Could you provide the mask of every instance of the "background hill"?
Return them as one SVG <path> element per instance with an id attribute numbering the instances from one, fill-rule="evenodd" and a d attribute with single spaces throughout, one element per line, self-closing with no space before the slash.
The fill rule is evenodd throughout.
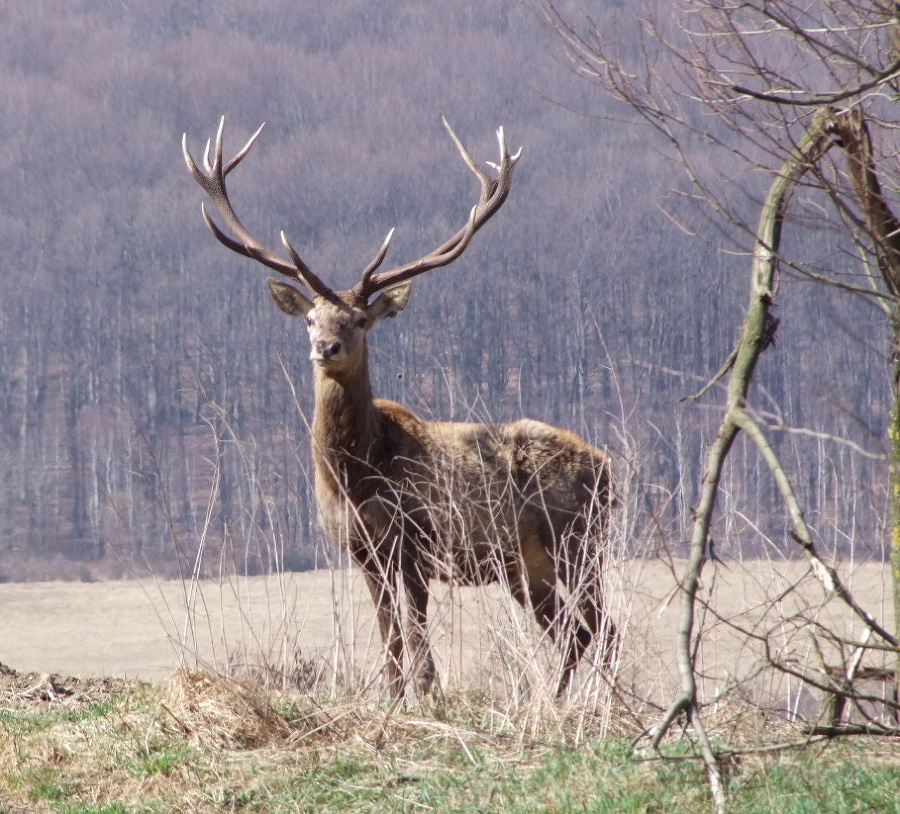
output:
<path id="1" fill-rule="evenodd" d="M 226 113 L 226 151 L 234 152 L 263 120 L 267 129 L 232 181 L 233 199 L 251 229 L 273 246 L 283 228 L 314 270 L 337 288 L 351 286 L 391 226 L 398 228 L 391 256 L 396 263 L 421 255 L 458 228 L 477 190 L 439 122 L 445 114 L 477 158 L 495 158 L 494 127 L 503 124 L 511 147 L 526 147 L 510 200 L 460 261 L 415 283 L 411 308 L 374 335 L 375 390 L 430 416 L 508 420 L 526 414 L 574 429 L 625 455 L 669 544 L 683 539 L 702 440 L 714 415 L 715 393 L 699 406 L 679 401 L 715 373 L 731 347 L 747 290 L 747 257 L 673 193 L 683 182 L 652 135 L 618 120 L 623 114 L 572 74 L 551 31 L 516 0 L 482 3 L 231 0 L 216 3 L 0 0 L 0 229 L 5 250 L 0 286 L 0 577 L 125 575 L 149 565 L 165 575 L 192 568 L 202 544 L 211 570 L 223 559 L 243 572 L 312 567 L 322 549 L 314 522 L 303 416 L 312 413 L 305 332 L 276 312 L 265 291 L 263 269 L 226 251 L 209 235 L 198 214 L 202 194 L 184 168 L 179 141 L 185 131 L 196 156 Z M 875 455 L 883 451 L 888 369 L 882 316 L 864 304 L 788 278 L 780 297 L 786 313 L 775 350 L 766 354 L 758 405 L 789 426 L 848 436 Z M 859 555 L 880 557 L 884 464 L 817 437 L 783 434 L 814 524 L 827 544 Z M 779 545 L 781 523 L 766 476 L 751 455 L 732 464 L 727 484 L 748 512 L 722 533 L 725 555 Z M 846 262 L 835 248 L 806 235 L 796 251 L 811 253 L 823 265 Z M 600 26 L 616 17 L 616 3 L 595 9 Z"/>

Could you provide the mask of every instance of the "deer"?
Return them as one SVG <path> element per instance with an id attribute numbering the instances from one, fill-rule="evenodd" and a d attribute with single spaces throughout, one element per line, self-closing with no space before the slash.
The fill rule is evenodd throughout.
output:
<path id="1" fill-rule="evenodd" d="M 310 429 L 316 501 L 321 525 L 330 539 L 348 551 L 363 575 L 371 597 L 386 657 L 384 670 L 391 698 L 402 700 L 410 683 L 420 695 L 431 691 L 438 674 L 429 642 L 427 615 L 431 580 L 471 586 L 501 582 L 561 650 L 557 695 L 563 695 L 580 660 L 593 641 L 599 640 L 604 669 L 609 667 L 616 641 L 616 630 L 604 609 L 601 581 L 604 548 L 614 497 L 610 457 L 572 432 L 527 418 L 506 424 L 427 421 L 397 402 L 375 398 L 370 378 L 367 336 L 378 322 L 394 317 L 408 305 L 413 278 L 453 262 L 468 248 L 474 235 L 505 204 L 522 150 L 509 154 L 502 127 L 497 132 L 500 162 L 482 170 L 444 118 L 444 124 L 459 153 L 480 184 L 480 195 L 463 226 L 432 252 L 398 267 L 381 270 L 395 230 L 391 230 L 353 288 L 344 292 L 331 288 L 305 264 L 282 230 L 280 239 L 287 257 L 266 247 L 249 232 L 232 208 L 225 179 L 244 159 L 262 131 L 263 124 L 230 161 L 223 162 L 224 116 L 215 137 L 212 158 L 207 140 L 202 172 L 189 151 L 186 133 L 181 144 L 189 172 L 208 196 L 226 227 L 221 229 L 202 203 L 201 214 L 208 228 L 226 248 L 258 262 L 292 282 L 268 277 L 268 292 L 284 315 L 306 319 L 313 372 L 314 411 Z M 410 672 L 404 676 L 404 650 L 410 655 Z M 406 625 L 403 621 L 401 597 L 406 599 Z"/>

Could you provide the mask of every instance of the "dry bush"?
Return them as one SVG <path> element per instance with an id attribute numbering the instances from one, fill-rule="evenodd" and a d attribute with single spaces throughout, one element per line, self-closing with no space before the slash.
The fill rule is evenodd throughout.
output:
<path id="1" fill-rule="evenodd" d="M 236 695 L 246 707 L 246 686 L 304 693 L 328 708 L 383 701 L 383 649 L 373 621 L 373 606 L 358 572 L 344 552 L 337 551 L 328 580 L 328 596 L 317 596 L 315 603 L 328 603 L 329 611 L 311 610 L 309 595 L 300 595 L 289 574 L 274 574 L 266 580 L 264 607 L 250 599 L 245 580 L 232 576 L 230 569 L 201 561 L 207 550 L 201 546 L 194 577 L 184 583 L 185 620 L 176 623 L 177 608 L 167 608 L 168 624 L 185 664 L 203 668 L 209 682 L 213 673 L 242 688 Z M 541 736 L 553 733 L 572 743 L 589 736 L 626 733 L 634 728 L 634 714 L 617 696 L 618 651 L 607 655 L 596 645 L 588 649 L 563 700 L 555 697 L 563 662 L 561 651 L 537 625 L 530 608 L 522 608 L 512 597 L 506 571 L 498 562 L 494 584 L 465 586 L 432 582 L 427 633 L 438 665 L 439 684 L 431 697 L 406 702 L 433 715 L 475 720 L 489 731 Z M 608 618 L 627 637 L 633 589 L 622 576 L 625 551 L 639 548 L 634 505 L 638 497 L 634 465 L 617 454 L 617 501 L 605 534 L 596 518 L 610 508 L 595 502 L 586 507 L 594 534 L 586 541 L 567 537 L 561 548 L 584 553 L 573 557 L 558 613 L 563 630 L 582 612 L 584 593 L 595 591 L 598 574 Z M 462 549 L 471 535 L 466 518 L 453 501 L 465 499 L 449 489 L 438 491 L 443 500 L 429 504 L 432 518 L 447 530 L 443 543 Z M 478 522 L 490 524 L 504 513 L 492 511 L 491 500 L 503 501 L 510 484 L 488 484 Z M 237 638 L 212 616 L 227 601 L 240 606 L 240 632 Z M 509 529 L 479 529 L 482 537 L 509 539 Z M 218 570 L 222 577 L 219 581 L 201 580 L 199 574 Z M 184 690 L 185 677 L 196 674 L 187 669 L 175 683 Z M 405 659 L 407 678 L 414 664 L 413 653 Z M 314 628 L 319 643 L 310 647 L 310 627 Z"/>
<path id="2" fill-rule="evenodd" d="M 259 685 L 249 681 L 228 680 L 202 670 L 179 669 L 173 676 L 166 709 L 184 733 L 197 743 L 204 746 L 223 746 L 229 748 L 256 748 L 276 743 L 283 743 L 291 737 L 293 731 L 283 716 L 273 709 L 270 695 Z"/>
<path id="3" fill-rule="evenodd" d="M 287 650 L 287 658 L 275 659 L 263 652 L 245 652 L 240 648 L 228 654 L 228 660 L 224 670 L 224 677 L 254 682 L 268 690 L 292 690 L 307 694 L 313 694 L 318 690 L 325 680 L 327 669 L 323 661 L 305 656 L 299 645 L 295 644 L 293 648 Z"/>

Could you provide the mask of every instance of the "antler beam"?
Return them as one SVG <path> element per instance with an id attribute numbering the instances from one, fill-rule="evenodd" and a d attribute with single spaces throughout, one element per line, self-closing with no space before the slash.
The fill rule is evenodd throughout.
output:
<path id="1" fill-rule="evenodd" d="M 466 225 L 439 247 L 427 255 L 413 262 L 382 272 L 377 271 L 386 256 L 393 233 L 392 229 L 375 258 L 364 271 L 361 279 L 352 292 L 363 301 L 367 301 L 374 293 L 398 284 L 430 270 L 450 263 L 459 257 L 467 247 L 473 236 L 499 209 L 505 201 L 510 191 L 514 167 L 522 154 L 522 147 L 512 156 L 508 153 L 502 126 L 497 132 L 500 151 L 500 161 L 498 165 L 488 164 L 497 171 L 497 178 L 493 177 L 478 166 L 446 119 L 442 117 L 443 123 L 467 165 L 479 181 L 481 188 L 480 200 L 472 209 Z"/>
<path id="2" fill-rule="evenodd" d="M 234 211 L 229 199 L 226 186 L 226 176 L 240 163 L 250 150 L 265 125 L 261 125 L 244 146 L 231 160 L 224 164 L 222 154 L 225 116 L 220 121 L 215 141 L 213 161 L 209 161 L 210 141 L 206 145 L 203 161 L 205 172 L 201 171 L 191 155 L 187 145 L 187 134 L 183 134 L 182 147 L 186 164 L 193 177 L 209 196 L 233 237 L 219 228 L 206 211 L 205 203 L 201 205 L 202 215 L 208 227 L 219 241 L 235 252 L 256 260 L 287 277 L 304 284 L 315 293 L 330 299 L 334 297 L 334 291 L 308 268 L 287 240 L 285 234 L 281 231 L 281 240 L 293 262 L 288 262 L 258 241 L 244 226 Z"/>
<path id="3" fill-rule="evenodd" d="M 387 254 L 394 231 L 390 231 L 375 257 L 364 270 L 360 281 L 349 293 L 360 302 L 367 302 L 373 294 L 406 281 L 425 272 L 451 263 L 465 251 L 475 233 L 495 214 L 505 201 L 511 188 L 513 171 L 522 153 L 521 147 L 513 156 L 508 153 L 502 126 L 497 132 L 500 151 L 500 164 L 489 164 L 496 172 L 496 178 L 479 167 L 447 121 L 442 120 L 465 162 L 478 180 L 481 188 L 480 196 L 464 226 L 432 252 L 412 262 L 384 271 L 378 271 Z M 209 215 L 203 203 L 202 210 L 204 220 L 217 239 L 231 250 L 260 262 L 290 279 L 304 284 L 315 293 L 330 300 L 335 299 L 336 293 L 308 268 L 282 232 L 281 239 L 290 261 L 269 249 L 254 237 L 238 218 L 230 202 L 226 186 L 226 177 L 245 157 L 261 132 L 263 124 L 251 137 L 243 148 L 225 164 L 222 155 L 225 119 L 223 115 L 216 135 L 212 161 L 210 162 L 210 141 L 206 145 L 203 162 L 204 172 L 197 166 L 187 146 L 187 134 L 183 136 L 182 144 L 185 161 L 193 177 L 209 196 L 228 231 L 221 229 Z"/>

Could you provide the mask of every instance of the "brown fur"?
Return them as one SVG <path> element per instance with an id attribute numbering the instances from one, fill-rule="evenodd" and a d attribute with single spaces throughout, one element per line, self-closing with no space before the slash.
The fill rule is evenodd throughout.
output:
<path id="1" fill-rule="evenodd" d="M 575 666 L 594 637 L 605 629 L 604 649 L 610 652 L 615 634 L 602 609 L 599 568 L 602 560 L 597 548 L 604 538 L 612 496 L 609 464 L 604 454 L 570 432 L 528 419 L 497 425 L 424 421 L 400 404 L 372 398 L 365 334 L 381 316 L 391 316 L 405 304 L 408 291 L 386 292 L 374 304 L 358 308 L 347 294 L 339 305 L 322 299 L 284 308 L 283 298 L 275 298 L 286 313 L 308 316 L 315 371 L 315 409 L 311 433 L 320 518 L 329 536 L 349 550 L 364 574 L 376 607 L 380 630 L 388 652 L 387 670 L 392 695 L 403 694 L 402 660 L 405 643 L 411 651 L 416 687 L 425 692 L 436 678 L 426 631 L 428 583 L 433 578 L 468 585 L 505 581 L 518 602 L 533 611 L 538 622 L 563 647 L 564 661 L 560 689 L 568 685 Z M 558 583 L 575 593 L 580 619 L 564 617 Z M 409 618 L 405 636 L 398 602 L 401 589 L 408 600 Z M 379 302 L 392 296 L 397 302 Z"/>
<path id="2" fill-rule="evenodd" d="M 562 690 L 585 649 L 603 628 L 598 544 L 605 535 L 611 495 L 609 466 L 603 454 L 571 433 L 529 419 L 503 425 L 424 422 L 398 403 L 372 400 L 366 334 L 378 320 L 395 315 L 407 305 L 412 277 L 450 263 L 465 250 L 473 236 L 504 204 L 521 151 L 509 155 L 501 127 L 497 134 L 501 154 L 493 176 L 475 162 L 445 120 L 448 131 L 482 190 L 465 226 L 427 256 L 387 271 L 378 271 L 390 244 L 391 233 L 352 291 L 336 293 L 308 268 L 282 234 L 291 263 L 265 247 L 243 225 L 230 204 L 224 178 L 243 160 L 261 130 L 228 162 L 222 161 L 223 116 L 210 162 L 208 148 L 202 172 L 190 154 L 185 135 L 182 144 L 188 170 L 210 197 L 232 236 L 227 235 L 203 212 L 208 226 L 227 248 L 258 261 L 316 292 L 314 301 L 292 286 L 270 279 L 269 289 L 278 307 L 288 315 L 306 317 L 316 374 L 312 446 L 320 517 L 331 538 L 348 548 L 365 574 L 388 653 L 388 677 L 393 696 L 403 694 L 402 654 L 405 645 L 397 592 L 402 584 L 409 607 L 408 636 L 417 688 L 427 690 L 436 676 L 425 629 L 430 578 L 475 584 L 505 579 L 518 602 L 533 609 L 538 622 L 564 648 Z M 583 620 L 565 619 L 557 583 L 565 584 Z M 614 632 L 607 623 L 604 653 L 611 653 Z"/>

